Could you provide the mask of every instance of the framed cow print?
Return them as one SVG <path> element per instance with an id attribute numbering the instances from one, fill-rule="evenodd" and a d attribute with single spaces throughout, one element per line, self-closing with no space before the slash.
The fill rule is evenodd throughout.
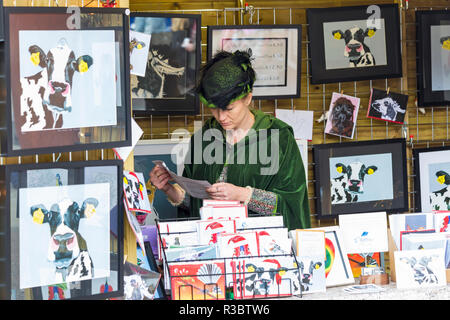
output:
<path id="1" fill-rule="evenodd" d="M 373 88 L 370 95 L 367 116 L 369 118 L 395 123 L 403 124 L 406 113 L 407 106 L 408 100 L 408 95 L 392 92 L 390 90 L 386 91 Z"/>
<path id="2" fill-rule="evenodd" d="M 59 7 L 5 7 L 6 66 L 7 84 L 7 103 L 6 114 L 8 127 L 7 154 L 13 156 L 43 153 L 62 152 L 119 147 L 131 145 L 131 119 L 129 85 L 129 48 L 125 45 L 129 38 L 129 21 L 124 9 L 110 8 L 80 8 L 80 17 L 76 19 L 70 9 Z"/>
<path id="3" fill-rule="evenodd" d="M 401 77 L 402 72 L 400 37 L 399 9 L 397 4 L 382 4 L 378 5 L 307 9 L 308 37 L 310 43 L 308 47 L 310 59 L 311 83 L 315 84 Z"/>
<path id="4" fill-rule="evenodd" d="M 0 299 L 23 300 L 92 299 L 115 297 L 123 295 L 123 199 L 122 178 L 123 166 L 121 160 L 100 160 L 102 161 L 46 163 L 3 166 L 1 170 L 4 179 L 2 190 L 6 192 L 2 199 L 2 209 L 1 224 L 3 228 L 1 235 L 5 262 L 0 277 L 0 282 L 4 284 L 5 290 L 1 292 Z"/>
<path id="5" fill-rule="evenodd" d="M 413 149 L 414 170 L 415 176 L 414 182 L 415 200 L 414 208 L 416 212 L 447 211 L 450 209 L 448 185 L 450 184 L 450 146 Z"/>
<path id="6" fill-rule="evenodd" d="M 406 139 L 385 139 L 377 140 L 324 144 L 313 146 L 313 156 L 315 179 L 316 211 L 319 219 L 328 218 L 335 218 L 341 214 L 349 214 L 382 211 L 390 213 L 408 211 L 408 197 L 406 159 Z"/>
<path id="7" fill-rule="evenodd" d="M 198 79 L 198 73 L 201 63 L 201 14 L 164 13 L 144 12 L 131 12 L 130 17 L 130 29 L 133 33 L 133 37 L 130 41 L 130 51 L 133 55 L 139 51 L 144 51 L 146 55 L 145 63 L 141 69 L 140 74 L 133 64 L 131 78 L 131 90 L 133 110 L 133 114 L 137 116 L 154 115 L 171 115 L 178 114 L 195 115 L 199 113 L 199 100 L 195 90 Z M 149 37 L 149 46 L 134 45 L 138 39 L 142 40 Z"/>
<path id="8" fill-rule="evenodd" d="M 442 10 L 424 11 L 420 10 L 416 12 L 416 25 L 417 43 L 416 48 L 417 58 L 416 62 L 417 74 L 418 106 L 422 107 L 447 105 L 450 101 L 450 78 L 449 74 L 450 62 L 450 13 L 446 10 Z"/>
<path id="9" fill-rule="evenodd" d="M 267 99 L 296 98 L 300 97 L 301 77 L 301 51 L 302 25 L 291 24 L 289 25 L 236 25 L 208 26 L 207 31 L 207 56 L 209 61 L 219 51 L 233 52 L 237 50 L 251 50 L 252 56 L 252 66 L 255 70 L 256 76 L 255 82 L 253 88 L 253 99 Z"/>

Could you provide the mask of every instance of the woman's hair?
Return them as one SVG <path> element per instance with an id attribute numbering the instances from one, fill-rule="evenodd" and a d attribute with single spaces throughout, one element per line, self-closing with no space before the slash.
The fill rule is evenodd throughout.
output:
<path id="1" fill-rule="evenodd" d="M 201 70 L 201 78 L 196 90 L 202 103 L 209 107 L 225 109 L 231 103 L 242 98 L 252 91 L 254 82 L 256 77 L 255 72 L 251 65 L 252 55 L 251 48 L 246 51 L 242 51 L 238 50 L 232 53 L 224 51 L 220 51 L 210 60 L 205 64 Z"/>

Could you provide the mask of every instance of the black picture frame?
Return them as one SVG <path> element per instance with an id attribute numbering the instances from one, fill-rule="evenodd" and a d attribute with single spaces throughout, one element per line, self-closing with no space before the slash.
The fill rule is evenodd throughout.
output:
<path id="1" fill-rule="evenodd" d="M 7 107 L 2 116 L 7 118 L 6 153 L 9 157 L 44 153 L 65 152 L 131 146 L 131 103 L 129 83 L 129 48 L 124 44 L 129 43 L 129 19 L 126 9 L 116 8 L 79 8 L 80 16 L 78 26 L 70 8 L 58 7 L 5 7 L 5 26 L 7 94 Z M 54 68 L 49 78 L 49 50 L 57 47 L 74 52 L 75 57 L 52 54 L 53 59 L 70 59 L 71 63 L 63 67 Z M 45 32 L 47 36 L 40 36 L 39 32 Z M 68 75 L 73 72 L 73 79 Z"/>
<path id="2" fill-rule="evenodd" d="M 1 216 L 0 223 L 2 231 L 0 235 L 2 262 L 0 281 L 2 285 L 0 296 L 2 300 L 43 300 L 54 298 L 78 300 L 111 298 L 123 296 L 123 201 L 122 182 L 123 164 L 121 160 L 100 160 L 84 162 L 38 163 L 18 165 L 8 165 L 0 167 L 0 206 Z M 63 198 L 69 195 L 73 203 L 65 209 L 68 216 L 77 211 L 80 216 L 77 226 L 64 217 L 66 234 L 73 234 L 73 242 L 62 240 L 58 228 L 64 224 L 57 224 L 57 208 L 64 208 L 56 205 L 64 202 Z M 81 273 L 75 276 L 68 265 L 76 264 L 81 258 L 86 262 L 81 270 L 93 270 L 93 273 L 86 273 L 86 278 L 82 278 Z M 86 212 L 87 204 L 94 204 L 96 210 Z M 34 192 L 40 203 L 34 206 L 34 199 L 29 198 Z M 64 249 L 72 254 L 64 257 L 58 253 Z M 83 204 L 76 207 L 74 203 L 84 197 Z M 62 275 L 65 280 L 59 281 L 58 275 Z M 89 197 L 76 190 L 84 190 Z M 94 263 L 89 269 L 89 260 Z M 57 239 L 60 243 L 53 247 Z M 49 259 L 53 251 L 53 260 Z M 109 197 L 98 197 L 103 194 Z M 27 205 L 33 201 L 32 207 Z M 91 198 L 97 199 L 96 204 Z M 49 203 L 55 203 L 50 208 Z"/>
<path id="3" fill-rule="evenodd" d="M 253 88 L 253 98 L 257 100 L 262 99 L 269 100 L 278 99 L 299 98 L 301 90 L 301 61 L 302 53 L 301 49 L 302 39 L 302 26 L 298 24 L 279 25 L 207 25 L 207 59 L 210 60 L 218 50 L 230 51 L 252 49 L 252 64 L 256 74 L 256 79 Z"/>
<path id="4" fill-rule="evenodd" d="M 3 1 L 1 1 L 0 4 L 0 42 L 4 41 L 4 12 Z"/>
<path id="5" fill-rule="evenodd" d="M 444 49 L 444 45 L 443 37 L 438 35 L 443 31 L 440 30 L 450 29 L 450 13 L 446 10 L 419 10 L 415 12 L 416 24 L 416 34 L 417 42 L 416 47 L 417 61 L 416 59 L 417 74 L 416 78 L 418 106 L 422 107 L 441 106 L 450 103 L 450 87 L 446 87 L 445 77 L 449 67 L 447 49 Z"/>
<path id="6" fill-rule="evenodd" d="M 387 78 L 397 78 L 402 76 L 402 62 L 400 38 L 399 8 L 397 4 L 378 4 L 380 5 L 319 8 L 307 9 L 308 38 L 310 42 L 308 48 L 310 63 L 311 84 L 318 84 Z M 374 38 L 369 40 L 373 42 L 370 56 L 360 54 L 361 50 L 366 53 L 368 48 L 360 45 L 365 41 L 360 39 L 357 43 L 351 44 L 352 49 L 347 49 L 345 38 L 351 34 L 358 34 L 349 30 L 357 25 L 361 30 L 358 39 L 364 34 L 365 40 L 369 36 Z M 357 63 L 375 62 L 359 67 L 350 67 L 350 60 L 356 61 L 357 56 L 361 60 Z M 383 26 L 382 21 L 384 21 L 384 33 L 378 33 L 382 37 L 376 38 L 377 31 L 370 33 L 373 24 L 380 31 L 379 26 Z M 334 39 L 332 32 L 342 30 Z M 352 60 L 344 55 L 355 55 Z M 382 19 L 378 21 L 375 17 Z"/>
<path id="7" fill-rule="evenodd" d="M 443 172 L 450 171 L 446 166 L 450 168 L 450 161 L 448 160 L 450 156 L 450 146 L 439 146 L 441 147 L 419 148 L 413 148 L 414 188 L 414 208 L 415 212 L 430 212 L 436 210 L 441 210 L 446 211 L 450 210 L 448 206 L 448 201 L 445 201 L 447 187 L 446 183 L 450 181 L 445 178 L 439 178 L 438 172 L 443 171 Z M 435 193 L 432 204 L 431 193 Z M 441 207 L 439 206 L 447 204 L 447 207 Z"/>
<path id="8" fill-rule="evenodd" d="M 140 12 L 131 12 L 130 17 L 130 30 L 150 34 L 151 36 L 147 69 L 144 78 L 131 74 L 131 88 L 133 111 L 133 115 L 137 116 L 160 115 L 198 115 L 200 103 L 198 96 L 194 90 L 197 84 L 201 62 L 201 14 L 195 14 Z M 158 66 L 157 64 L 166 66 L 166 73 L 163 78 L 158 76 L 160 72 L 152 72 L 149 66 L 155 70 Z M 151 97 L 139 97 L 145 94 Z M 150 27 L 151 22 L 156 26 Z M 183 24 L 183 28 L 179 27 L 174 28 Z M 136 19 L 141 22 L 136 23 Z M 169 22 L 172 27 L 168 27 Z"/>
<path id="9" fill-rule="evenodd" d="M 403 212 L 408 210 L 408 192 L 406 158 L 406 139 L 385 139 L 377 140 L 322 144 L 313 146 L 314 171 L 315 175 L 316 211 L 318 219 L 335 218 L 340 214 L 346 214 L 385 211 L 389 213 Z M 353 180 L 351 186 L 349 180 Z"/>

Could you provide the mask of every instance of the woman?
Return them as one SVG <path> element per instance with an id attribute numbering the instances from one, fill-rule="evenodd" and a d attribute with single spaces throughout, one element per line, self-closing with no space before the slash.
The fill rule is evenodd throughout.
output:
<path id="1" fill-rule="evenodd" d="M 249 213 L 272 215 L 280 212 L 283 216 L 285 225 L 289 230 L 310 227 L 310 214 L 306 179 L 301 156 L 290 126 L 278 119 L 259 110 L 250 109 L 255 73 L 251 65 L 249 52 L 237 51 L 233 53 L 220 52 L 203 67 L 201 80 L 197 89 L 201 102 L 211 109 L 213 117 L 206 121 L 202 129 L 197 131 L 191 139 L 189 152 L 186 158 L 183 176 L 193 179 L 208 181 L 213 185 L 206 190 L 210 198 L 216 200 L 239 200 L 248 206 Z M 167 194 L 169 202 L 175 205 L 188 204 L 192 216 L 198 216 L 203 199 L 189 197 L 179 185 L 170 183 L 170 177 L 164 168 L 155 165 L 149 176 L 152 184 Z"/>

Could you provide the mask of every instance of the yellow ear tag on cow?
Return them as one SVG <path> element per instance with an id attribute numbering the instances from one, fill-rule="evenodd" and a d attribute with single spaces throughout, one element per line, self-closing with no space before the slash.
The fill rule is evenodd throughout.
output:
<path id="1" fill-rule="evenodd" d="M 369 175 L 373 174 L 374 172 L 375 171 L 371 168 L 369 168 L 367 172 Z"/>
<path id="2" fill-rule="evenodd" d="M 340 167 L 336 167 L 338 168 L 336 169 L 338 173 L 342 173 L 343 169 L 342 166 L 338 166 Z"/>
<path id="3" fill-rule="evenodd" d="M 32 218 L 33 222 L 38 224 L 42 224 L 44 219 L 44 214 L 41 209 L 41 207 L 33 212 L 33 216 Z"/>
<path id="4" fill-rule="evenodd" d="M 142 49 L 143 45 L 142 47 L 142 44 L 138 43 L 140 44 L 137 44 L 137 49 Z"/>
<path id="5" fill-rule="evenodd" d="M 315 268 L 316 270 L 320 268 L 319 264 L 315 264 Z"/>
<path id="6" fill-rule="evenodd" d="M 253 266 L 249 266 L 248 268 L 247 266 L 247 271 L 252 272 L 256 271 L 255 270 Z"/>
<path id="7" fill-rule="evenodd" d="M 127 184 L 128 186 L 128 181 L 126 177 L 124 177 L 123 180 L 124 184 Z"/>
<path id="8" fill-rule="evenodd" d="M 96 212 L 95 208 L 96 207 L 91 204 L 87 204 L 86 208 L 84 213 L 87 218 L 91 218 L 95 213 Z"/>
<path id="9" fill-rule="evenodd" d="M 85 61 L 81 60 L 79 63 L 79 72 L 81 73 L 83 73 L 89 70 L 87 69 L 89 68 L 87 63 Z"/>
<path id="10" fill-rule="evenodd" d="M 446 50 L 450 50 L 450 40 L 445 40 L 442 45 L 442 48 Z"/>
<path id="11" fill-rule="evenodd" d="M 40 52 L 34 52 L 36 53 L 32 53 L 30 58 L 32 62 L 35 66 L 39 65 L 40 61 Z"/>
<path id="12" fill-rule="evenodd" d="M 284 276 L 286 274 L 286 270 L 279 270 L 278 274 L 281 276 Z"/>
<path id="13" fill-rule="evenodd" d="M 372 37 L 375 33 L 376 32 L 372 29 L 369 29 L 367 35 L 369 36 L 367 37 Z"/>
<path id="14" fill-rule="evenodd" d="M 341 39 L 341 35 L 340 32 L 335 32 L 333 35 L 333 36 L 335 39 L 340 40 Z"/>
<path id="15" fill-rule="evenodd" d="M 444 184 L 445 180 L 445 176 L 443 175 L 442 175 L 438 177 L 437 180 L 440 184 Z"/>

